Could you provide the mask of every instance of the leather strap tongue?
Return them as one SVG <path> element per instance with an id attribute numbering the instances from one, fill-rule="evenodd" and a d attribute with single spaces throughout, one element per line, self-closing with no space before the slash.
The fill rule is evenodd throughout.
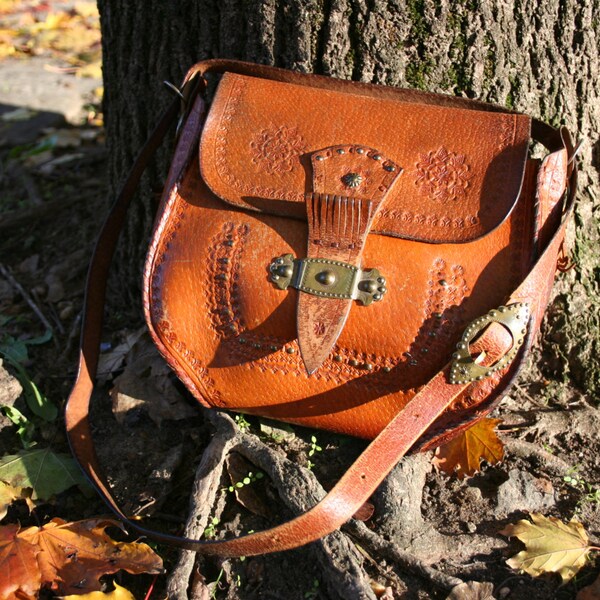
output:
<path id="1" fill-rule="evenodd" d="M 402 170 L 399 166 L 386 158 L 374 149 L 355 145 L 331 146 L 315 153 L 311 157 L 313 169 L 313 188 L 315 192 L 307 198 L 308 236 L 307 259 L 321 259 L 318 268 L 311 269 L 310 276 L 315 278 L 315 288 L 335 286 L 343 273 L 331 266 L 328 261 L 345 263 L 360 268 L 363 249 L 372 223 L 386 196 Z M 315 372 L 328 356 L 342 331 L 350 311 L 353 299 L 324 297 L 301 290 L 298 296 L 297 319 L 298 340 L 301 354 L 308 374 Z"/>

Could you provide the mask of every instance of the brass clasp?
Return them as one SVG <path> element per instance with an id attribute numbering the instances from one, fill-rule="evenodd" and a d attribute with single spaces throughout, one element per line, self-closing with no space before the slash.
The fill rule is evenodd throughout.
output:
<path id="1" fill-rule="evenodd" d="M 294 259 L 293 254 L 287 254 L 274 259 L 269 266 L 270 280 L 280 289 L 284 290 L 291 287 L 315 296 L 326 298 L 356 300 L 364 305 L 368 305 L 381 300 L 387 291 L 385 279 L 377 269 L 364 270 L 358 267 L 344 262 L 320 258 L 312 258 Z"/>

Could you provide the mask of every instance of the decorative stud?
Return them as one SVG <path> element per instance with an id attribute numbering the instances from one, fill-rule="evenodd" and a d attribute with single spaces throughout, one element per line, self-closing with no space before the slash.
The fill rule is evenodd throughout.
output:
<path id="1" fill-rule="evenodd" d="M 342 182 L 347 186 L 351 188 L 358 188 L 363 181 L 363 177 L 359 173 L 353 172 L 349 172 L 342 177 Z"/>
<path id="2" fill-rule="evenodd" d="M 336 362 L 342 362 L 343 358 L 342 356 L 338 354 L 333 357 L 333 360 Z"/>
<path id="3" fill-rule="evenodd" d="M 384 165 L 384 169 L 389 172 L 395 172 L 396 169 L 394 165 L 388 164 L 389 165 Z"/>
<path id="4" fill-rule="evenodd" d="M 345 150 L 341 148 L 338 148 L 336 152 L 341 155 L 345 154 Z"/>
<path id="5" fill-rule="evenodd" d="M 362 148 L 357 148 L 356 151 L 359 154 L 364 154 L 365 150 Z"/>
<path id="6" fill-rule="evenodd" d="M 317 155 L 316 158 L 317 161 L 323 161 L 324 159 L 325 158 L 321 155 Z"/>
<path id="7" fill-rule="evenodd" d="M 387 366 L 385 366 L 384 368 L 383 366 L 383 371 L 387 373 L 389 373 L 391 371 L 391 367 Z"/>
<path id="8" fill-rule="evenodd" d="M 365 363 L 362 365 L 363 369 L 364 369 L 368 371 L 373 371 L 373 365 L 370 363 Z"/>
<path id="9" fill-rule="evenodd" d="M 328 286 L 333 285 L 336 281 L 336 276 L 334 272 L 330 270 L 326 270 L 318 273 L 315 277 L 316 280 L 323 285 Z M 291 278 L 291 273 L 290 276 Z"/>
<path id="10" fill-rule="evenodd" d="M 286 347 L 286 353 L 290 354 L 294 354 L 295 353 L 295 349 L 292 347 Z"/>
<path id="11" fill-rule="evenodd" d="M 373 159 L 377 161 L 381 160 L 381 155 L 379 154 L 374 154 L 372 157 Z"/>
<path id="12" fill-rule="evenodd" d="M 357 367 L 359 364 L 359 362 L 355 359 L 351 359 L 349 362 L 350 366 Z"/>

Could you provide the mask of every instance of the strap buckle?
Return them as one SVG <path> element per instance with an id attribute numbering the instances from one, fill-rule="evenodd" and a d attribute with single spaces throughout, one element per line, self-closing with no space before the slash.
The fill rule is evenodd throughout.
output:
<path id="1" fill-rule="evenodd" d="M 485 315 L 474 320 L 467 328 L 463 334 L 461 341 L 456 346 L 457 350 L 453 355 L 450 374 L 450 384 L 463 384 L 482 380 L 507 366 L 515 357 L 524 341 L 527 330 L 530 311 L 528 305 L 524 303 L 513 303 L 490 311 Z M 509 331 L 512 337 L 512 345 L 509 351 L 491 366 L 484 366 L 476 363 L 471 355 L 469 345 L 483 330 L 486 326 L 493 322 L 501 324 Z"/>

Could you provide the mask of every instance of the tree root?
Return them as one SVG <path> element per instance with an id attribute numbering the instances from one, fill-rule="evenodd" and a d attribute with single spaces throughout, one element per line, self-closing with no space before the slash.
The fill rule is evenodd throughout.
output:
<path id="1" fill-rule="evenodd" d="M 429 566 L 411 554 L 402 550 L 397 546 L 385 540 L 376 533 L 372 531 L 363 523 L 356 521 L 350 521 L 341 528 L 369 552 L 392 561 L 402 568 L 445 591 L 449 591 L 456 586 L 462 584 L 462 580 L 445 574 Z"/>
<path id="2" fill-rule="evenodd" d="M 560 458 L 546 451 L 534 444 L 521 440 L 509 438 L 502 438 L 506 449 L 509 453 L 529 461 L 533 457 L 539 460 L 542 466 L 555 475 L 561 477 L 568 473 L 571 468 L 570 465 Z"/>
<path id="3" fill-rule="evenodd" d="M 311 471 L 289 460 L 284 454 L 262 442 L 256 435 L 239 430 L 232 418 L 225 414 L 206 410 L 205 414 L 217 431 L 206 450 L 197 471 L 192 496 L 190 514 L 186 527 L 186 536 L 197 538 L 201 536 L 208 524 L 217 497 L 224 464 L 228 453 L 237 452 L 268 474 L 284 504 L 295 514 L 299 514 L 311 508 L 325 496 L 325 491 Z M 362 523 L 353 520 L 344 526 L 343 531 L 337 531 L 307 546 L 321 570 L 320 578 L 331 598 L 366 600 L 375 600 L 375 595 L 370 584 L 370 579 L 363 566 L 363 557 L 352 541 L 352 537 L 368 551 L 397 563 L 400 567 L 442 589 L 447 591 L 460 584 L 461 580 L 441 573 L 371 531 Z M 168 579 L 168 594 L 170 599 L 181 600 L 187 598 L 196 555 L 188 551 L 181 551 L 179 560 Z M 197 576 L 194 597 L 200 598 L 206 596 L 206 587 L 202 584 L 199 591 Z M 201 571 L 203 557 L 199 554 L 195 569 Z"/>

